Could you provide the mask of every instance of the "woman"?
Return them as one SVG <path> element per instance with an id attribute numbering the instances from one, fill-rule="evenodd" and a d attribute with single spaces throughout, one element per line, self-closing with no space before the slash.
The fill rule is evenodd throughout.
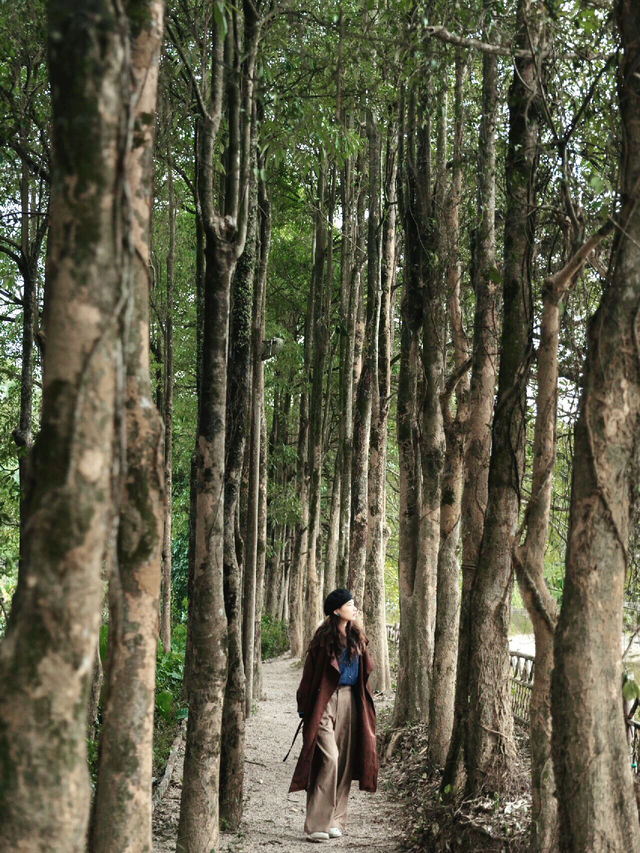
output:
<path id="1" fill-rule="evenodd" d="M 367 683 L 373 664 L 366 647 L 367 640 L 363 630 L 355 621 L 357 611 L 350 592 L 345 589 L 337 589 L 328 595 L 324 603 L 325 620 L 317 630 L 308 648 L 302 678 L 297 693 L 298 712 L 303 719 L 303 744 L 289 791 L 307 790 L 307 808 L 304 829 L 308 841 L 320 842 L 341 836 L 344 828 L 349 790 L 352 779 L 359 779 L 360 789 L 372 792 L 376 790 L 378 766 L 375 731 L 375 708 Z"/>

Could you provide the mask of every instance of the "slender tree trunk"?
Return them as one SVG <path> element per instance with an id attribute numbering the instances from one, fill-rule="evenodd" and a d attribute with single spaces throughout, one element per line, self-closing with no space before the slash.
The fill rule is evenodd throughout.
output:
<path id="1" fill-rule="evenodd" d="M 204 297 L 206 266 L 206 253 L 202 206 L 200 200 L 200 192 L 198 172 L 196 167 L 194 181 L 194 204 L 196 211 L 195 286 L 196 314 L 196 345 L 195 372 L 197 396 L 200 400 L 202 380 L 202 364 L 203 356 L 202 345 L 204 322 Z M 191 456 L 190 465 L 189 492 L 188 572 L 187 581 L 187 602 L 191 600 L 195 570 L 196 522 L 197 506 L 197 475 L 195 443 L 194 450 Z M 194 157 L 198 157 L 200 133 L 197 128 L 194 137 Z M 189 633 L 187 633 L 185 660 L 191 655 L 191 642 Z"/>
<path id="2" fill-rule="evenodd" d="M 336 586 L 342 588 L 346 583 L 348 568 L 351 480 L 351 464 L 353 433 L 353 386 L 352 381 L 353 347 L 356 340 L 351 328 L 355 321 L 353 306 L 353 291 L 357 280 L 353 273 L 355 261 L 354 254 L 354 228 L 350 218 L 355 214 L 352 210 L 352 161 L 347 161 L 343 170 L 341 181 L 342 207 L 340 320 L 342 331 L 340 338 L 340 376 L 339 393 L 340 409 L 343 414 L 339 421 L 340 475 L 340 515 L 338 553 L 336 567 Z"/>
<path id="3" fill-rule="evenodd" d="M 20 563 L 24 549 L 24 531 L 26 520 L 26 494 L 28 486 L 28 475 L 29 455 L 33 445 L 32 422 L 33 396 L 33 361 L 34 339 L 37 311 L 36 297 L 37 265 L 41 241 L 37 240 L 32 247 L 29 207 L 29 173 L 26 163 L 22 162 L 21 189 L 20 271 L 23 281 L 22 305 L 23 309 L 19 423 L 17 428 L 13 430 L 12 436 L 16 444 L 21 450 L 19 457 L 20 504 Z"/>
<path id="4" fill-rule="evenodd" d="M 197 182 L 203 221 L 206 253 L 204 291 L 202 358 L 196 450 L 196 485 L 195 554 L 188 619 L 188 640 L 184 682 L 189 709 L 177 849 L 181 853 L 207 853 L 218 846 L 219 820 L 220 747 L 224 693 L 227 677 L 227 625 L 224 596 L 224 484 L 229 306 L 231 280 L 238 260 L 243 252 L 247 235 L 255 105 L 254 73 L 260 26 L 255 5 L 246 1 L 242 7 L 242 37 L 237 19 L 239 9 L 226 10 L 226 43 L 233 39 L 235 56 L 243 56 L 236 75 L 222 62 L 225 56 L 221 22 L 214 22 L 210 73 L 206 76 L 209 89 L 206 97 L 199 91 L 199 148 L 196 159 Z M 237 198 L 225 197 L 223 212 L 215 209 L 215 155 L 221 119 L 225 71 L 232 76 L 241 93 L 233 108 L 238 111 L 237 158 L 231 153 L 229 160 L 238 171 Z M 233 112 L 227 116 L 229 129 L 236 121 Z"/>
<path id="5" fill-rule="evenodd" d="M 533 452 L 532 490 L 525 517 L 526 537 L 522 545 L 514 543 L 514 564 L 522 596 L 532 621 L 535 635 L 536 663 L 530 706 L 530 730 L 532 789 L 532 850 L 553 852 L 558 847 L 557 828 L 557 807 L 551 749 L 551 676 L 554 662 L 553 647 L 557 615 L 556 605 L 545 583 L 543 572 L 544 555 L 548 531 L 552 481 L 556 449 L 556 421 L 558 366 L 558 347 L 561 307 L 576 276 L 590 252 L 610 229 L 608 224 L 581 248 L 564 268 L 545 281 L 538 353 L 537 397 Z"/>
<path id="6" fill-rule="evenodd" d="M 341 588 L 347 584 L 350 547 L 351 506 L 351 489 L 353 445 L 354 370 L 356 342 L 356 329 L 360 297 L 364 231 L 362 224 L 364 217 L 364 191 L 358 191 L 355 205 L 356 191 L 353 172 L 355 167 L 352 161 L 347 161 L 342 177 L 342 213 L 343 219 L 341 257 L 341 322 L 343 331 L 340 342 L 340 409 L 343 413 L 339 427 L 339 440 L 341 451 L 341 487 L 340 534 L 336 575 L 336 585 Z"/>
<path id="7" fill-rule="evenodd" d="M 555 642 L 555 666 L 552 679 L 553 753 L 559 806 L 560 850 L 571 851 L 640 850 L 640 834 L 621 708 L 621 651 L 622 609 L 629 540 L 629 507 L 640 424 L 640 212 L 636 201 L 640 174 L 640 87 L 636 71 L 640 57 L 640 27 L 635 3 L 623 0 L 616 7 L 622 45 L 618 81 L 622 125 L 621 178 L 621 203 L 607 287 L 589 329 L 586 367 L 579 417 L 575 428 L 572 493 L 564 593 Z"/>
<path id="8" fill-rule="evenodd" d="M 220 776 L 220 822 L 232 831 L 240 825 L 243 805 L 245 708 L 245 677 L 242 642 L 242 555 L 236 535 L 236 523 L 247 435 L 251 394 L 251 311 L 257 252 L 256 238 L 257 196 L 252 192 L 246 243 L 233 277 L 230 325 L 230 353 L 228 366 L 224 525 L 224 588 L 228 643 L 227 679 L 225 690 L 222 725 Z"/>
<path id="9" fill-rule="evenodd" d="M 367 118 L 367 133 L 369 144 L 369 206 L 367 252 L 367 292 L 366 321 L 363 365 L 357 387 L 354 427 L 351 487 L 351 518 L 348 586 L 358 606 L 363 607 L 369 526 L 369 461 L 372 417 L 373 395 L 379 393 L 378 382 L 378 343 L 381 303 L 381 260 L 379 226 L 380 222 L 381 174 L 381 144 L 377 118 L 369 111 Z M 377 446 L 373 451 L 378 452 Z"/>
<path id="10" fill-rule="evenodd" d="M 459 791 L 463 783 L 468 695 L 469 661 L 471 637 L 471 591 L 480 549 L 487 498 L 491 435 L 498 352 L 498 317 L 499 291 L 495 280 L 495 194 L 497 99 L 497 58 L 485 52 L 483 59 L 482 114 L 479 133 L 478 158 L 478 224 L 473 261 L 473 277 L 475 301 L 469 409 L 464 465 L 465 477 L 461 501 L 462 579 L 453 728 L 442 783 L 442 790 Z M 491 28 L 487 27 L 485 37 L 490 38 Z"/>
<path id="11" fill-rule="evenodd" d="M 420 249 L 422 236 L 417 229 L 418 222 L 424 223 L 426 212 L 420 217 L 414 208 L 418 196 L 415 183 L 417 175 L 425 176 L 427 192 L 430 180 L 422 146 L 422 158 L 416 170 L 416 92 L 411 91 L 406 109 L 406 126 L 401 128 L 399 160 L 403 170 L 400 201 L 406 237 L 406 263 L 402 300 L 402 317 L 397 414 L 397 425 L 399 464 L 399 558 L 398 569 L 401 624 L 398 654 L 398 678 L 394 712 L 394 726 L 403 726 L 409 721 L 425 720 L 428 714 L 429 681 L 432 662 L 430 615 L 434 586 L 429 579 L 419 549 L 419 521 L 422 511 L 423 496 L 418 401 L 418 389 L 421 384 L 420 335 L 425 307 L 423 302 L 420 273 Z M 403 104 L 400 116 L 405 112 Z"/>
<path id="12" fill-rule="evenodd" d="M 161 572 L 164 495 L 164 456 L 162 419 L 153 404 L 149 370 L 149 287 L 150 227 L 153 192 L 153 144 L 159 60 L 162 43 L 164 6 L 161 0 L 139 0 L 126 7 L 132 23 L 131 55 L 133 119 L 137 129 L 137 144 L 126 160 L 125 174 L 132 201 L 132 240 L 135 257 L 132 272 L 132 307 L 125 352 L 126 366 L 125 407 L 126 455 L 117 542 L 117 552 L 109 580 L 109 644 L 105 682 L 99 768 L 90 840 L 92 851 L 148 851 L 152 850 L 151 821 L 153 723 L 155 703 L 155 671 Z M 139 16 L 145 24 L 138 28 Z"/>
<path id="13" fill-rule="evenodd" d="M 46 331 L 41 429 L 34 448 L 32 474 L 26 498 L 26 518 L 22 564 L 6 634 L 0 647 L 0 723 L 2 846 L 7 850 L 52 850 L 79 853 L 85 849 L 90 794 L 86 752 L 86 710 L 102 601 L 100 568 L 112 525 L 113 451 L 116 402 L 123 383 L 122 323 L 128 295 L 129 248 L 123 237 L 130 225 L 126 214 L 124 180 L 119 168 L 128 142 L 122 131 L 128 93 L 126 21 L 112 4 L 95 3 L 90 18 L 83 14 L 84 5 L 70 0 L 51 0 L 48 5 L 48 40 L 53 116 L 53 177 L 47 263 Z"/>
<path id="14" fill-rule="evenodd" d="M 172 519 L 172 451 L 173 429 L 173 390 L 174 386 L 173 365 L 173 292 L 175 261 L 175 219 L 176 215 L 173 176 L 173 156 L 169 148 L 168 163 L 168 186 L 169 244 L 166 265 L 166 308 L 164 360 L 164 405 L 163 409 L 165 438 L 165 493 L 164 526 L 162 553 L 162 585 L 160 631 L 160 637 L 164 651 L 171 651 L 171 579 L 172 557 L 171 543 Z"/>
<path id="15" fill-rule="evenodd" d="M 442 253 L 445 259 L 450 325 L 454 350 L 453 369 L 441 400 L 445 437 L 445 461 L 442 484 L 437 582 L 437 603 L 434 645 L 433 680 L 430 701 L 430 718 L 429 756 L 432 767 L 442 767 L 445 762 L 453 726 L 459 607 L 459 573 L 457 550 L 459 537 L 462 490 L 464 475 L 464 434 L 469 412 L 468 345 L 463 326 L 460 294 L 461 270 L 459 259 L 459 209 L 462 191 L 463 91 L 466 67 L 462 54 L 458 49 L 455 62 L 456 67 L 454 145 L 451 184 L 446 203 Z M 457 414 L 452 416 L 450 398 L 455 389 Z"/>
<path id="16" fill-rule="evenodd" d="M 267 575 L 265 583 L 265 611 L 275 618 L 280 618 L 282 593 L 284 583 L 282 575 L 285 545 L 288 534 L 287 524 L 272 524 L 270 536 L 272 551 L 267 566 Z M 287 445 L 288 439 L 287 421 L 289 416 L 292 394 L 288 391 L 281 393 L 277 384 L 274 395 L 274 411 L 271 434 L 269 444 L 269 456 L 272 461 L 274 455 Z M 280 462 L 272 477 L 281 489 L 287 488 L 289 474 L 286 462 Z M 268 513 L 268 523 L 270 518 Z"/>
<path id="17" fill-rule="evenodd" d="M 261 644 L 262 614 L 264 606 L 264 590 L 266 559 L 267 489 L 267 466 L 266 419 L 264 385 L 264 363 L 262 358 L 265 327 L 266 284 L 271 235 L 271 208 L 265 182 L 261 180 L 259 184 L 260 228 L 260 261 L 258 269 L 257 293 L 261 296 L 256 323 L 255 358 L 260 361 L 260 370 L 257 384 L 254 390 L 259 407 L 260 445 L 258 479 L 258 496 L 256 516 L 257 534 L 256 561 L 256 596 L 254 622 L 254 676 L 253 697 L 260 699 L 262 695 L 262 667 Z M 264 169 L 264 160 L 259 168 Z"/>
<path id="18" fill-rule="evenodd" d="M 309 404 L 309 388 L 311 377 L 311 357 L 313 345 L 313 288 L 309 288 L 304 335 L 304 375 L 300 394 L 296 481 L 300 510 L 300 517 L 295 533 L 289 581 L 289 637 L 292 656 L 300 657 L 304 651 L 304 629 L 303 596 L 304 569 L 307 560 L 309 525 L 309 470 L 308 466 Z M 311 254 L 315 255 L 315 244 Z"/>
<path id="19" fill-rule="evenodd" d="M 340 534 L 339 524 L 340 520 L 341 490 L 341 454 L 339 449 L 336 454 L 330 504 L 329 523 L 325 560 L 323 599 L 337 586 L 336 575 Z"/>
<path id="20" fill-rule="evenodd" d="M 369 685 L 372 690 L 385 693 L 391 688 L 391 678 L 386 628 L 385 585 L 385 560 L 387 533 L 386 514 L 387 425 L 391 393 L 391 350 L 392 296 L 396 270 L 396 229 L 397 127 L 389 130 L 387 141 L 385 184 L 386 213 L 384 218 L 381 269 L 381 299 L 378 350 L 378 381 L 373 393 L 369 472 L 369 540 L 365 579 L 364 613 L 371 653 L 377 665 L 370 677 Z"/>
<path id="21" fill-rule="evenodd" d="M 538 129 L 536 102 L 539 87 L 535 59 L 515 60 L 515 71 L 510 90 L 510 127 L 506 166 L 507 197 L 504 243 L 504 323 L 502 333 L 498 394 L 494 418 L 486 516 L 471 601 L 474 617 L 472 625 L 469 676 L 469 712 L 466 763 L 468 791 L 475 794 L 483 788 L 499 790 L 507 777 L 514 753 L 513 726 L 508 669 L 508 635 L 512 581 L 512 543 L 517 527 L 524 464 L 526 385 L 532 349 L 532 314 L 530 272 L 535 226 L 535 178 L 537 161 Z M 517 15 L 517 45 L 538 51 L 543 43 L 543 4 L 537 0 L 520 0 Z"/>
<path id="22" fill-rule="evenodd" d="M 216 234 L 217 229 L 206 227 L 206 267 L 203 346 L 202 382 L 196 451 L 196 524 L 194 576 L 189 604 L 188 631 L 190 638 L 191 654 L 185 664 L 185 684 L 189 713 L 177 850 L 196 853 L 216 846 L 218 834 L 218 801 L 220 746 L 223 700 L 227 674 L 227 622 L 225 614 L 223 585 L 225 420 L 226 416 L 226 352 L 227 348 L 230 284 L 235 265 L 233 245 Z"/>
<path id="23" fill-rule="evenodd" d="M 256 608 L 254 650 L 254 698 L 263 699 L 262 686 L 263 682 L 262 669 L 262 616 L 264 609 L 264 587 L 266 563 L 267 496 L 266 414 L 263 394 L 261 408 L 261 432 L 259 496 L 258 509 L 258 550 L 256 584 Z"/>
<path id="24" fill-rule="evenodd" d="M 319 165 L 316 215 L 314 224 L 315 246 L 312 289 L 314 296 L 313 320 L 314 328 L 312 379 L 309 413 L 309 446 L 308 451 L 310 484 L 309 499 L 309 531 L 307 552 L 304 638 L 306 646 L 313 636 L 321 616 L 321 606 L 320 597 L 322 588 L 318 575 L 317 549 L 320 526 L 323 450 L 323 398 L 325 367 L 328 347 L 332 283 L 329 278 L 328 243 L 331 238 L 326 221 L 332 221 L 330 194 L 327 185 L 327 167 L 324 155 Z"/>
<path id="25" fill-rule="evenodd" d="M 249 454 L 249 483 L 246 536 L 247 554 L 244 580 L 243 643 L 246 683 L 245 710 L 249 715 L 254 696 L 253 685 L 257 609 L 256 608 L 259 529 L 260 473 L 261 439 L 262 431 L 261 422 L 264 392 L 264 368 L 262 357 L 264 330 L 264 297 L 266 281 L 266 267 L 269 249 L 270 225 L 265 225 L 265 217 L 270 216 L 265 207 L 265 197 L 262 191 L 260 201 L 260 264 L 256 274 L 256 286 L 254 292 L 252 315 L 252 338 L 251 349 L 252 371 L 251 424 Z"/>

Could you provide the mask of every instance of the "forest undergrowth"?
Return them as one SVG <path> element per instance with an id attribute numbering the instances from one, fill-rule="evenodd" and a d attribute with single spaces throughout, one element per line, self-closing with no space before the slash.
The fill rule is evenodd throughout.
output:
<path id="1" fill-rule="evenodd" d="M 518 725 L 515 730 L 517 758 L 501 795 L 487 795 L 450 802 L 444 801 L 440 792 L 441 774 L 429 768 L 427 758 L 429 742 L 428 725 L 420 724 L 401 729 L 391 728 L 390 711 L 379 715 L 381 735 L 379 746 L 381 760 L 385 762 L 385 786 L 390 796 L 401 801 L 404 806 L 399 813 L 401 824 L 397 829 L 403 838 L 403 849 L 415 853 L 427 851 L 434 853 L 474 853 L 479 850 L 488 853 L 522 853 L 529 848 L 529 832 L 531 813 L 529 734 Z"/>

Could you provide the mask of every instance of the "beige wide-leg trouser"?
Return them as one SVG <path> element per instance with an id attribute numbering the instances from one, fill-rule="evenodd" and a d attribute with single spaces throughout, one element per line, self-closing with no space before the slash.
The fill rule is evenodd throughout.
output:
<path id="1" fill-rule="evenodd" d="M 354 693 L 351 686 L 345 685 L 338 687 L 329 700 L 320 722 L 316 748 L 322 752 L 322 761 L 313 788 L 307 792 L 307 808 L 304 829 L 306 833 L 325 832 L 334 827 L 343 829 L 346 816 L 348 798 L 350 787 L 356 742 L 357 710 Z"/>

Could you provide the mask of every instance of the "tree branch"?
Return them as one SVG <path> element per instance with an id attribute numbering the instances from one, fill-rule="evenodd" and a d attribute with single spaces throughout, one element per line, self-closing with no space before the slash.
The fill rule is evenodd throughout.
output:
<path id="1" fill-rule="evenodd" d="M 208 111 L 201 91 L 199 83 L 188 60 L 180 42 L 175 33 L 171 24 L 167 20 L 167 30 L 172 42 L 179 54 L 183 64 L 188 74 L 194 89 L 199 108 L 202 115 L 207 121 L 212 122 L 213 120 Z"/>
<path id="2" fill-rule="evenodd" d="M 510 47 L 486 43 L 474 38 L 467 38 L 451 33 L 443 26 L 427 26 L 425 30 L 426 35 L 432 37 L 436 38 L 441 41 L 461 47 L 472 48 L 482 52 L 494 55 L 529 59 L 532 56 L 531 51 L 520 49 L 515 50 Z"/>
<path id="3" fill-rule="evenodd" d="M 597 246 L 614 228 L 614 221 L 610 219 L 599 228 L 576 252 L 563 268 L 547 278 L 544 286 L 549 288 L 556 302 L 562 298 L 574 276 L 579 272 L 591 253 Z"/>

